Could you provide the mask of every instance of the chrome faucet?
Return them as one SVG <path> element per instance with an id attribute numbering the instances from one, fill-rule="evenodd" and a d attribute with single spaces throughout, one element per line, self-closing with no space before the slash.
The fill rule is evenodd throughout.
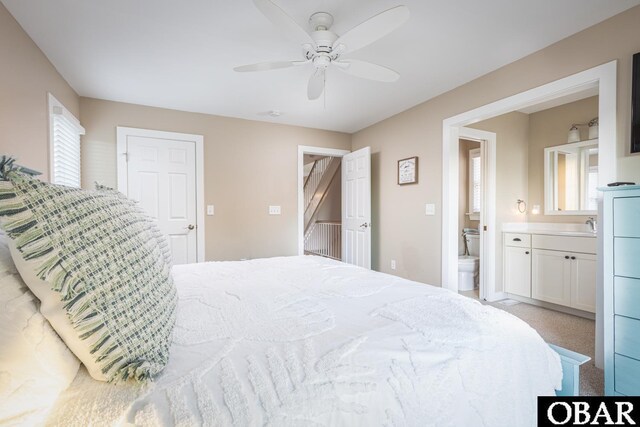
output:
<path id="1" fill-rule="evenodd" d="M 597 222 L 595 218 L 594 217 L 590 217 L 586 220 L 585 224 L 589 225 L 592 233 L 596 233 L 597 231 Z"/>

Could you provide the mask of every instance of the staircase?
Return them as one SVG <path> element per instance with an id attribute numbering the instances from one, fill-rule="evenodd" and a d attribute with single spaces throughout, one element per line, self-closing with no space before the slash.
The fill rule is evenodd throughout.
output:
<path id="1" fill-rule="evenodd" d="M 314 162 L 311 170 L 304 183 L 304 226 L 305 236 L 304 241 L 305 253 L 318 255 L 341 260 L 341 221 L 318 221 L 317 218 L 332 182 L 339 174 L 341 159 L 333 157 L 324 157 Z"/>

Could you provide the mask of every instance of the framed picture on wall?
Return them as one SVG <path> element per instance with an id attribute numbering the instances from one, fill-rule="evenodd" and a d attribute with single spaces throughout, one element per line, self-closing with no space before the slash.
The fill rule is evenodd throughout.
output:
<path id="1" fill-rule="evenodd" d="M 418 182 L 418 156 L 408 158 L 399 160 L 398 163 L 398 185 L 414 184 Z"/>

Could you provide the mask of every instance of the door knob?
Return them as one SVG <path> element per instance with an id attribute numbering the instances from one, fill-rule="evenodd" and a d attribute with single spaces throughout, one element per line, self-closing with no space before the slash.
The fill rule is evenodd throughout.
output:
<path id="1" fill-rule="evenodd" d="M 365 228 L 369 227 L 370 225 L 370 224 L 366 222 L 362 224 L 361 223 L 360 227 Z"/>
<path id="2" fill-rule="evenodd" d="M 195 225 L 191 224 L 190 223 L 187 227 L 188 230 L 193 230 L 195 229 Z"/>

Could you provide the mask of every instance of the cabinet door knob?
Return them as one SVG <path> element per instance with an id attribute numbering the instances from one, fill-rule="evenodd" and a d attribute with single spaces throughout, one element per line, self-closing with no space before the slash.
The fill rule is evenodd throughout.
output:
<path id="1" fill-rule="evenodd" d="M 571 259 L 574 260 L 577 258 L 575 256 L 571 256 Z"/>
<path id="2" fill-rule="evenodd" d="M 531 252 L 527 251 L 524 253 L 528 255 L 528 254 Z"/>
<path id="3" fill-rule="evenodd" d="M 566 259 L 570 259 L 570 256 L 566 255 L 565 258 Z"/>

